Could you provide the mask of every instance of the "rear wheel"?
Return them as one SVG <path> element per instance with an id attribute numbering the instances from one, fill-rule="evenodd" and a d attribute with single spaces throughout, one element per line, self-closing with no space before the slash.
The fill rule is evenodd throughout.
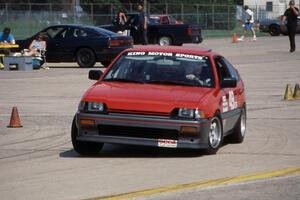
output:
<path id="1" fill-rule="evenodd" d="M 236 143 L 242 143 L 244 139 L 246 131 L 246 111 L 244 107 L 241 112 L 241 114 L 237 124 L 233 131 L 233 133 L 229 135 L 229 138 L 231 142 Z"/>
<path id="2" fill-rule="evenodd" d="M 93 67 L 96 61 L 96 57 L 93 51 L 94 50 L 92 50 L 88 48 L 82 48 L 78 50 L 76 54 L 76 60 L 79 66 L 83 68 L 89 68 Z"/>
<path id="3" fill-rule="evenodd" d="M 269 27 L 269 31 L 270 35 L 275 36 L 281 35 L 280 34 L 281 30 L 280 32 L 280 26 L 276 25 L 272 25 Z"/>
<path id="4" fill-rule="evenodd" d="M 218 150 L 222 143 L 223 137 L 222 125 L 219 117 L 216 116 L 211 119 L 210 129 L 208 137 L 208 141 L 209 147 L 207 150 L 207 153 L 210 154 L 215 154 Z"/>
<path id="5" fill-rule="evenodd" d="M 161 46 L 167 46 L 172 45 L 172 39 L 168 36 L 161 36 L 160 38 L 159 36 L 158 44 Z"/>
<path id="6" fill-rule="evenodd" d="M 104 144 L 102 143 L 88 142 L 78 141 L 77 139 L 78 133 L 78 129 L 76 124 L 75 117 L 74 118 L 72 123 L 71 134 L 71 138 L 74 150 L 78 153 L 82 155 L 95 155 L 99 153 L 102 148 Z"/>

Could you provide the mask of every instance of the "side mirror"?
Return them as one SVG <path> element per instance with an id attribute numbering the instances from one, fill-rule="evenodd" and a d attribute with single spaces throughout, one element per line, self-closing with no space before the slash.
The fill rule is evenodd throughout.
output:
<path id="1" fill-rule="evenodd" d="M 224 88 L 232 88 L 237 86 L 237 80 L 233 78 L 224 78 L 221 83 L 221 87 Z"/>
<path id="2" fill-rule="evenodd" d="M 90 70 L 89 73 L 88 77 L 90 78 L 88 79 L 95 80 L 99 80 L 103 73 L 101 70 Z"/>

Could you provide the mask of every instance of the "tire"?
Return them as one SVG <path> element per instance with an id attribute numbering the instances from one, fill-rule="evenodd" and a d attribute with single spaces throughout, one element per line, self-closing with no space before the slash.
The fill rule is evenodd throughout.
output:
<path id="1" fill-rule="evenodd" d="M 74 150 L 78 153 L 82 155 L 88 156 L 91 155 L 97 155 L 100 151 L 102 148 L 104 144 L 103 143 L 87 142 L 78 141 L 77 138 L 78 133 L 78 129 L 76 123 L 76 121 L 75 116 L 73 119 L 71 131 L 71 139 L 73 146 Z"/>
<path id="2" fill-rule="evenodd" d="M 208 137 L 208 141 L 209 147 L 206 151 L 207 154 L 216 154 L 216 153 L 221 145 L 222 145 L 223 137 L 223 132 L 222 125 L 221 121 L 219 117 L 216 116 L 211 119 L 210 131 Z"/>
<path id="3" fill-rule="evenodd" d="M 281 32 L 280 27 L 279 25 L 273 25 L 275 24 L 271 25 L 270 24 L 269 31 L 270 35 L 273 36 L 279 36 Z"/>
<path id="4" fill-rule="evenodd" d="M 159 36 L 158 43 L 160 46 L 168 46 L 172 45 L 172 39 L 168 36 L 161 36 L 160 38 Z"/>
<path id="5" fill-rule="evenodd" d="M 242 143 L 244 139 L 246 131 L 246 112 L 245 108 L 243 108 L 237 124 L 234 129 L 232 133 L 228 136 L 230 140 L 230 142 L 235 143 Z"/>
<path id="6" fill-rule="evenodd" d="M 96 61 L 96 57 L 95 54 L 92 49 L 86 48 L 82 48 L 78 50 L 76 54 L 76 60 L 79 66 L 83 68 L 90 68 L 94 66 Z"/>
<path id="7" fill-rule="evenodd" d="M 110 65 L 111 61 L 101 61 L 101 64 L 104 65 L 102 66 L 106 68 Z"/>

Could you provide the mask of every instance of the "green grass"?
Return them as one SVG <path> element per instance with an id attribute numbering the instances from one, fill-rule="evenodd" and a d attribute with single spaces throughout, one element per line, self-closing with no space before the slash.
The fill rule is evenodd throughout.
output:
<path id="1" fill-rule="evenodd" d="M 47 23 L 44 21 L 42 22 L 37 20 L 33 20 L 29 22 L 25 20 L 12 20 L 10 21 L 2 24 L 1 26 L 1 30 L 6 26 L 10 27 L 15 38 L 16 39 L 22 39 L 27 38 L 31 36 L 41 30 L 51 25 L 54 25 L 54 23 Z M 202 34 L 204 38 L 223 37 L 232 37 L 234 32 L 235 33 L 239 36 L 243 34 L 243 28 L 240 23 L 236 23 L 236 25 L 234 29 L 230 30 L 202 30 Z M 257 27 L 256 32 L 256 33 L 258 37 L 262 36 L 266 36 L 270 34 L 266 33 L 259 32 L 259 31 Z M 92 24 L 92 22 L 88 20 L 84 20 L 86 21 L 82 21 L 82 24 Z M 67 24 L 72 24 L 73 20 L 68 20 L 70 21 L 65 21 L 62 23 Z M 249 36 L 253 33 L 248 33 Z"/>
<path id="2" fill-rule="evenodd" d="M 243 28 L 240 24 L 239 22 L 235 27 L 234 29 L 230 30 L 202 30 L 202 34 L 204 38 L 219 37 L 232 37 L 235 32 L 237 34 L 237 36 L 241 36 L 243 32 L 244 29 Z M 257 37 L 265 36 L 269 36 L 269 34 L 267 33 L 260 32 L 258 28 L 256 28 L 256 33 Z M 248 32 L 247 35 L 252 36 L 252 33 L 250 32 Z"/>

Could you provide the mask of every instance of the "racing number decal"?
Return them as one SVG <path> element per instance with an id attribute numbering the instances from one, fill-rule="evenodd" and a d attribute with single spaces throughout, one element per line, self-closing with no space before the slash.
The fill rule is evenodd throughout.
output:
<path id="1" fill-rule="evenodd" d="M 228 103 L 226 98 L 226 94 L 225 96 L 222 96 L 222 100 L 223 112 L 227 112 L 228 110 Z"/>
<path id="2" fill-rule="evenodd" d="M 235 100 L 234 92 L 233 91 L 229 91 L 229 104 L 230 110 L 233 110 L 237 108 L 237 102 Z"/>
<path id="3" fill-rule="evenodd" d="M 237 101 L 235 99 L 234 93 L 233 91 L 229 91 L 228 100 L 228 102 L 225 94 L 225 96 L 222 96 L 222 100 L 223 112 L 227 112 L 227 111 L 236 109 L 237 107 Z"/>

